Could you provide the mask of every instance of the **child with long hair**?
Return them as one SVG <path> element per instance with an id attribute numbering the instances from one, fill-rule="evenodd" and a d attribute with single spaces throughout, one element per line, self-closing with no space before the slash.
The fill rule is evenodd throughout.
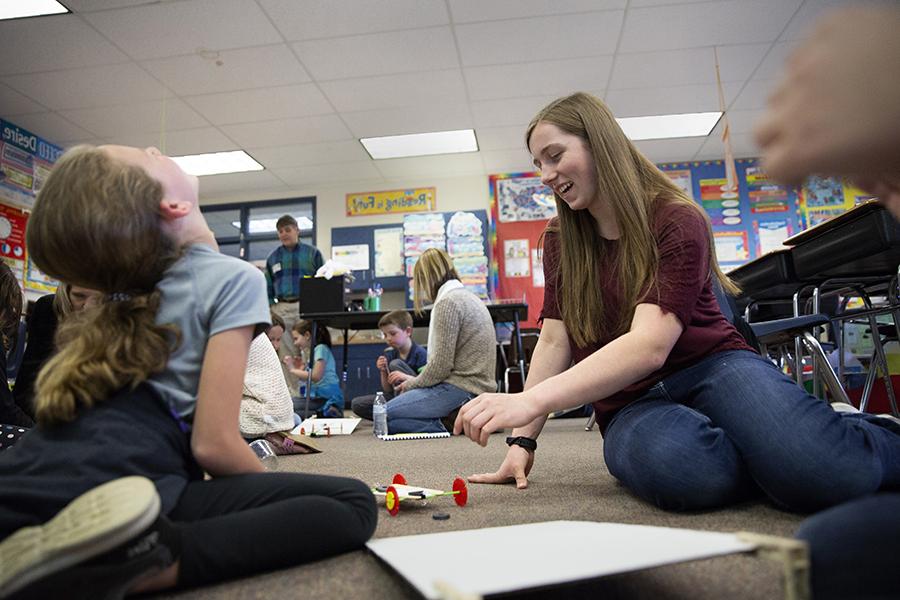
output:
<path id="1" fill-rule="evenodd" d="M 642 499 L 669 510 L 694 510 L 721 507 L 762 494 L 781 507 L 798 511 L 819 509 L 884 489 L 900 487 L 900 437 L 896 423 L 873 415 L 839 413 L 806 392 L 750 347 L 721 312 L 713 290 L 714 279 L 730 292 L 736 289 L 718 267 L 710 223 L 705 211 L 633 146 L 602 101 L 582 92 L 552 102 L 533 119 L 526 132 L 526 142 L 544 183 L 554 191 L 559 215 L 548 224 L 544 239 L 545 292 L 542 313 L 543 325 L 523 393 L 485 394 L 464 406 L 454 427 L 484 446 L 493 431 L 513 426 L 506 458 L 496 472 L 471 477 L 472 482 L 513 483 L 524 489 L 536 455 L 537 438 L 549 413 L 592 401 L 604 437 L 603 454 L 610 473 Z"/>
<path id="2" fill-rule="evenodd" d="M 23 427 L 27 428 L 33 425 L 33 419 L 17 405 L 6 381 L 7 359 L 7 353 L 12 346 L 17 335 L 21 316 L 23 301 L 22 291 L 14 274 L 5 262 L 0 261 L 0 343 L 0 372 L 3 376 L 4 381 L 0 384 L 0 433 L 3 433 L 3 425 L 16 426 L 14 431 L 18 434 Z M 8 441 L 0 441 L 0 450 L 11 445 Z M 17 440 L 20 435 L 14 435 Z"/>
<path id="3" fill-rule="evenodd" d="M 390 433 L 444 432 L 452 422 L 448 417 L 470 399 L 482 393 L 495 391 L 496 348 L 495 329 L 488 309 L 478 297 L 464 287 L 449 255 L 441 249 L 431 248 L 422 253 L 413 269 L 414 310 L 423 315 L 426 303 L 433 303 L 429 323 L 426 366 L 415 376 L 411 377 L 400 371 L 390 372 L 388 379 L 400 392 L 387 406 L 388 428 Z"/>
<path id="4" fill-rule="evenodd" d="M 294 410 L 304 419 L 310 417 L 314 413 L 327 418 L 343 417 L 344 399 L 336 369 L 336 363 L 331 349 L 332 343 L 328 328 L 318 323 L 316 330 L 316 340 L 312 341 L 312 321 L 298 320 L 291 328 L 292 341 L 296 349 L 312 353 L 313 366 L 311 372 L 301 357 L 288 357 L 284 360 L 290 367 L 291 373 L 297 377 L 302 384 L 309 384 L 309 410 L 307 411 L 306 397 L 302 395 L 295 401 Z"/>
<path id="5" fill-rule="evenodd" d="M 238 425 L 242 383 L 251 339 L 269 320 L 263 275 L 250 264 L 221 254 L 198 206 L 198 182 L 154 148 L 81 147 L 68 150 L 55 165 L 36 201 L 26 234 L 31 258 L 47 275 L 103 293 L 105 301 L 76 321 L 62 323 L 57 336 L 59 350 L 40 373 L 37 383 L 37 427 L 0 458 L 0 594 L 41 595 L 64 589 L 67 597 L 118 597 L 125 593 L 199 585 L 302 563 L 360 547 L 375 529 L 375 503 L 366 485 L 351 479 L 284 473 L 268 473 L 240 435 Z M 310 537 L 317 543 L 285 550 L 271 540 Z"/>

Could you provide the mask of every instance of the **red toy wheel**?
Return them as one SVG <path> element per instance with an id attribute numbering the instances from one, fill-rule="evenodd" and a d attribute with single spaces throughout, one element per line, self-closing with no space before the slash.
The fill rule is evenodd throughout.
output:
<path id="1" fill-rule="evenodd" d="M 405 485 L 408 483 L 403 474 L 399 473 L 398 473 L 393 476 L 392 484 Z"/>
<path id="2" fill-rule="evenodd" d="M 385 501 L 385 505 L 390 515 L 395 516 L 399 513 L 400 507 L 400 502 L 398 494 L 396 490 L 392 485 L 386 490 Z"/>
<path id="3" fill-rule="evenodd" d="M 467 488 L 465 480 L 459 477 L 454 480 L 452 488 L 455 493 L 454 496 L 454 500 L 459 507 L 465 506 L 467 502 Z"/>

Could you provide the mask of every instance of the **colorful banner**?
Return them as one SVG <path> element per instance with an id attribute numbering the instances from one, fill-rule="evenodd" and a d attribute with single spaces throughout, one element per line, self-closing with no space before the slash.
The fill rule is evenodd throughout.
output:
<path id="1" fill-rule="evenodd" d="M 13 204 L 30 208 L 33 204 L 35 195 L 40 189 L 53 164 L 63 152 L 62 148 L 46 141 L 36 135 L 5 120 L 0 120 L 0 199 Z"/>
<path id="2" fill-rule="evenodd" d="M 346 194 L 346 216 L 362 216 L 397 213 L 424 212 L 434 211 L 436 207 L 436 188 L 431 187 L 427 188 L 421 188 Z"/>

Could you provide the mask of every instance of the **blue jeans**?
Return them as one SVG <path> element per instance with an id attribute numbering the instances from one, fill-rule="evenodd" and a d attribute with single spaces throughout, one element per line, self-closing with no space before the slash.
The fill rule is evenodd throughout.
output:
<path id="1" fill-rule="evenodd" d="M 750 498 L 761 491 L 779 506 L 794 511 L 814 511 L 900 484 L 900 432 L 894 423 L 871 415 L 836 413 L 823 401 L 808 394 L 764 358 L 746 350 L 717 353 L 661 381 L 640 398 L 618 412 L 605 432 L 604 455 L 610 473 L 637 495 L 667 510 L 691 510 L 715 508 Z"/>
<path id="2" fill-rule="evenodd" d="M 413 389 L 395 396 L 387 405 L 388 433 L 419 433 L 444 432 L 446 430 L 439 418 L 446 416 L 472 398 L 473 394 L 451 384 L 444 382 L 431 387 Z"/>
<path id="3" fill-rule="evenodd" d="M 900 550 L 900 494 L 885 494 L 871 496 L 832 508 L 804 520 L 795 536 L 809 543 L 811 564 L 811 590 L 816 600 L 826 600 L 848 598 L 900 598 L 900 571 L 897 567 Z"/>

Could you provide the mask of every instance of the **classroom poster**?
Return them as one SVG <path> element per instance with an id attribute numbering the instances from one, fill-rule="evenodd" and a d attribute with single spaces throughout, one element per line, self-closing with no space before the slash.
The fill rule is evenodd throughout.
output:
<path id="1" fill-rule="evenodd" d="M 0 199 L 9 203 L 31 209 L 36 194 L 42 186 L 52 166 L 62 153 L 63 149 L 8 121 L 0 119 Z"/>
<path id="2" fill-rule="evenodd" d="M 377 229 L 373 232 L 374 240 L 374 246 L 375 278 L 400 276 L 404 275 L 403 260 L 403 230 L 401 226 L 395 228 Z"/>
<path id="3" fill-rule="evenodd" d="M 545 284 L 542 257 L 543 251 L 541 248 L 531 249 L 532 273 L 532 285 L 537 288 L 544 288 Z"/>
<path id="4" fill-rule="evenodd" d="M 769 252 L 783 247 L 783 241 L 794 234 L 789 219 L 774 219 L 764 221 L 754 220 L 753 225 L 757 240 L 757 251 L 756 255 L 760 256 Z"/>
<path id="5" fill-rule="evenodd" d="M 332 246 L 331 259 L 336 262 L 346 266 L 351 270 L 369 270 L 369 244 L 357 244 L 353 245 Z"/>
<path id="6" fill-rule="evenodd" d="M 496 191 L 498 206 L 498 219 L 502 222 L 535 221 L 547 220 L 556 215 L 556 209 L 555 196 L 550 188 L 541 183 L 539 175 L 532 173 L 523 175 L 516 174 L 505 176 L 495 176 Z"/>
<path id="7" fill-rule="evenodd" d="M 472 212 L 460 211 L 453 214 L 448 221 L 446 228 L 447 251 L 450 256 L 464 286 L 481 299 L 488 299 L 488 288 L 487 284 L 489 271 L 488 258 L 484 252 L 485 232 L 481 220 Z"/>
<path id="8" fill-rule="evenodd" d="M 709 215 L 713 226 L 720 226 L 724 225 L 731 226 L 740 225 L 742 221 L 739 196 L 737 192 L 727 190 L 728 182 L 726 178 L 700 179 L 700 192 L 701 204 Z"/>
<path id="9" fill-rule="evenodd" d="M 749 258 L 749 252 L 746 231 L 722 231 L 720 232 L 714 232 L 714 240 L 717 258 L 720 263 L 743 263 Z"/>
<path id="10" fill-rule="evenodd" d="M 787 188 L 777 184 L 769 178 L 767 174 L 758 166 L 747 167 L 745 174 L 751 213 L 757 214 L 762 213 L 781 213 L 790 211 L 790 202 Z"/>
<path id="11" fill-rule="evenodd" d="M 673 169 L 664 171 L 667 176 L 690 198 L 694 199 L 693 190 L 692 177 L 690 169 Z"/>
<path id="12" fill-rule="evenodd" d="M 505 277 L 528 277 L 530 274 L 530 263 L 529 239 L 510 239 L 504 241 L 504 253 Z"/>
<path id="13" fill-rule="evenodd" d="M 361 216 L 400 213 L 433 211 L 436 207 L 436 188 L 432 187 L 346 194 L 346 216 Z"/>

